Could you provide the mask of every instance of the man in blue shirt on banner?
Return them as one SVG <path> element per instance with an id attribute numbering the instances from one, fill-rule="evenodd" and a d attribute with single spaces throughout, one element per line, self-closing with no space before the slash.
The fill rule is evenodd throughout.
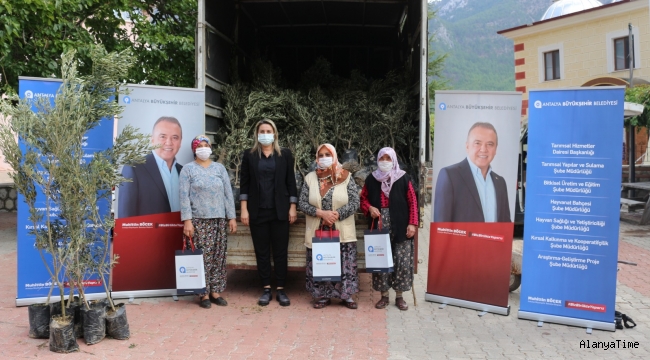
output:
<path id="1" fill-rule="evenodd" d="M 441 169 L 438 176 L 435 190 L 434 213 L 434 222 L 511 222 L 510 211 L 506 184 L 504 179 L 493 171 L 490 165 L 496 154 L 498 143 L 497 131 L 491 123 L 483 122 L 476 122 L 469 130 L 466 143 L 467 158 L 458 163 Z"/>
<path id="2" fill-rule="evenodd" d="M 158 119 L 154 125 L 152 132 L 152 144 L 160 146 L 145 157 L 145 163 L 134 166 L 123 166 L 122 175 L 133 181 L 121 183 L 118 192 L 118 210 L 117 217 L 121 218 L 169 212 L 180 211 L 179 184 L 179 176 L 182 166 L 176 162 L 176 155 L 181 147 L 182 135 L 182 128 L 180 123 L 176 118 L 165 116 Z"/>

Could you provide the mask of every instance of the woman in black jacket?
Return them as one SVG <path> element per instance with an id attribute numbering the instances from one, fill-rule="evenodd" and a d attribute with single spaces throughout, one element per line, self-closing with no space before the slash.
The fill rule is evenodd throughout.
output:
<path id="1" fill-rule="evenodd" d="M 255 127 L 253 148 L 244 153 L 241 169 L 240 199 L 241 203 L 241 220 L 244 225 L 249 225 L 256 256 L 258 272 L 264 289 L 257 303 L 263 307 L 271 302 L 271 253 L 272 251 L 277 284 L 276 298 L 281 306 L 290 306 L 290 301 L 284 290 L 287 272 L 287 259 L 289 235 L 289 227 L 297 218 L 296 204 L 298 200 L 294 170 L 294 159 L 290 150 L 279 147 L 277 127 L 271 120 L 265 119 L 258 122 Z"/>

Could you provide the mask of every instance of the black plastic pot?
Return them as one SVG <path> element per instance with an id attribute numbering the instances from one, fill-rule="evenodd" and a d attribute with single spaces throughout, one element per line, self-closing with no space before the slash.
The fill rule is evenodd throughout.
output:
<path id="1" fill-rule="evenodd" d="M 62 313 L 62 308 L 60 300 L 59 302 L 51 302 L 49 306 L 50 310 L 50 317 L 53 317 L 57 315 L 61 315 Z"/>
<path id="2" fill-rule="evenodd" d="M 49 326 L 50 330 L 49 342 L 50 350 L 51 351 L 59 353 L 67 353 L 79 351 L 79 347 L 77 343 L 74 329 L 73 316 L 68 316 L 64 317 L 60 315 L 53 316 Z"/>
<path id="3" fill-rule="evenodd" d="M 115 304 L 115 312 L 109 307 L 105 310 L 107 311 L 106 318 L 106 330 L 108 335 L 115 339 L 120 340 L 127 340 L 130 336 L 130 332 L 126 312 L 126 308 L 123 303 Z"/>
<path id="4" fill-rule="evenodd" d="M 50 306 L 46 304 L 33 304 L 28 306 L 29 330 L 29 338 L 38 338 L 42 339 L 49 338 L 50 334 L 49 328 L 50 320 Z"/>
<path id="5" fill-rule="evenodd" d="M 106 334 L 106 312 L 104 302 L 99 302 L 97 303 L 90 303 L 90 309 L 87 309 L 85 305 L 81 309 L 83 323 L 84 339 L 87 345 L 92 345 L 98 343 L 103 340 Z"/>
<path id="6" fill-rule="evenodd" d="M 75 297 L 73 302 L 66 309 L 66 315 L 73 316 L 74 327 L 77 338 L 84 338 L 83 325 L 81 310 L 82 306 L 84 306 L 80 300 L 76 297 Z"/>

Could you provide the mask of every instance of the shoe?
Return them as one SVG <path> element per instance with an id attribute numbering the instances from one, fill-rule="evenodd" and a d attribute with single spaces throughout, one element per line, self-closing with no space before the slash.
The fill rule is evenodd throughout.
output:
<path id="1" fill-rule="evenodd" d="M 216 298 L 213 297 L 211 293 L 209 296 L 210 303 L 211 302 L 219 306 L 227 306 L 228 303 L 227 302 L 224 298 L 220 296 Z"/>
<path id="2" fill-rule="evenodd" d="M 386 296 L 382 296 L 380 300 L 375 304 L 375 308 L 378 309 L 384 309 L 389 303 L 389 298 Z"/>
<path id="3" fill-rule="evenodd" d="M 353 301 L 347 302 L 349 301 L 343 300 L 342 300 L 341 304 L 346 306 L 349 309 L 357 309 L 358 307 L 357 303 Z"/>
<path id="4" fill-rule="evenodd" d="M 331 300 L 328 298 L 320 298 L 322 299 L 315 300 L 313 304 L 313 307 L 316 309 L 322 309 L 327 306 L 331 304 Z"/>
<path id="5" fill-rule="evenodd" d="M 264 292 L 263 293 L 260 297 L 258 301 L 258 305 L 262 306 L 266 306 L 269 304 L 272 297 L 271 289 L 269 288 L 264 288 Z"/>
<path id="6" fill-rule="evenodd" d="M 211 308 L 211 304 L 210 299 L 203 299 L 205 300 L 200 300 L 199 306 L 203 308 L 207 309 Z"/>
<path id="7" fill-rule="evenodd" d="M 402 296 L 395 299 L 395 304 L 400 310 L 404 311 L 408 310 L 408 306 Z"/>
<path id="8" fill-rule="evenodd" d="M 290 300 L 282 288 L 277 290 L 276 300 L 279 302 L 280 306 L 289 306 L 290 304 Z"/>

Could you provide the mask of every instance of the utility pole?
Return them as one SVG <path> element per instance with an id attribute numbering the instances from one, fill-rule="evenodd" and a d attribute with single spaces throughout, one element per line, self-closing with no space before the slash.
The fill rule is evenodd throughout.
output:
<path id="1" fill-rule="evenodd" d="M 628 127 L 628 137 L 629 141 L 628 148 L 628 161 L 629 165 L 628 172 L 628 182 L 632 183 L 635 182 L 635 163 L 636 159 L 635 148 L 635 128 L 631 123 Z M 633 81 L 634 55 L 634 36 L 632 30 L 633 28 L 631 22 L 628 25 L 629 32 L 628 39 L 628 61 L 630 73 L 629 86 L 631 89 L 634 86 Z M 632 198 L 634 195 L 634 190 L 628 190 L 628 198 Z"/>

